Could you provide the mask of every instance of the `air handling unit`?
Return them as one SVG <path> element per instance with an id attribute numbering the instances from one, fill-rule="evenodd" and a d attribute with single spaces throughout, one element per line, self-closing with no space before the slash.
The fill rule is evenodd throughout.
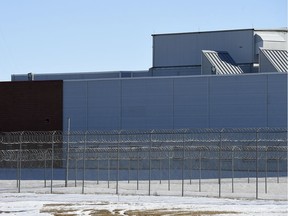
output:
<path id="1" fill-rule="evenodd" d="M 266 49 L 260 48 L 259 59 L 259 72 L 288 72 L 288 51 L 286 50 L 280 50 Z"/>
<path id="2" fill-rule="evenodd" d="M 242 69 L 238 66 L 229 54 L 229 53 L 225 51 L 217 52 L 218 51 L 203 50 L 202 53 L 202 69 L 201 67 L 202 72 L 200 72 L 204 75 L 209 75 L 214 74 L 218 75 L 241 74 L 243 73 Z"/>

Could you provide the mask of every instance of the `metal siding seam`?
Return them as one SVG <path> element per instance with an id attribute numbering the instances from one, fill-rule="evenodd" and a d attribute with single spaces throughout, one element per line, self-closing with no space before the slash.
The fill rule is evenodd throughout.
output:
<path id="1" fill-rule="evenodd" d="M 173 78 L 172 83 L 173 90 L 172 101 L 172 124 L 173 124 L 172 128 L 175 129 L 175 110 L 174 112 L 175 108 L 175 104 L 174 106 L 175 97 L 174 99 L 175 95 L 175 89 L 174 91 L 175 87 L 175 78 Z"/>
<path id="2" fill-rule="evenodd" d="M 269 127 L 269 79 L 268 77 L 270 76 L 266 75 L 266 127 Z"/>
<path id="3" fill-rule="evenodd" d="M 86 81 L 86 131 L 89 130 L 88 127 L 88 81 Z"/>
<path id="4" fill-rule="evenodd" d="M 210 87 L 211 79 L 210 81 L 211 77 L 207 77 L 207 99 L 208 113 L 207 118 L 208 116 L 208 128 L 212 127 L 211 126 L 211 121 L 210 123 L 211 119 L 211 115 L 210 110 L 211 101 L 210 99 L 211 99 L 210 91 L 211 85 Z"/>
<path id="5" fill-rule="evenodd" d="M 123 84 L 123 80 L 120 80 L 120 111 L 119 115 L 120 113 L 119 120 L 119 130 L 122 130 L 122 124 L 123 108 L 123 88 L 122 90 Z"/>

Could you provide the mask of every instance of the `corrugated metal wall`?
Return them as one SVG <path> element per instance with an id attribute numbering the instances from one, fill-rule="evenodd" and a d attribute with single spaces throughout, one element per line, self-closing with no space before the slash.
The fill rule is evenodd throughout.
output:
<path id="1" fill-rule="evenodd" d="M 64 128 L 67 129 L 67 118 L 71 117 L 71 130 L 120 129 L 194 128 L 247 127 L 287 127 L 287 74 L 247 74 L 245 75 L 223 76 L 204 76 L 149 78 L 119 79 L 110 80 L 70 81 L 64 81 Z"/>

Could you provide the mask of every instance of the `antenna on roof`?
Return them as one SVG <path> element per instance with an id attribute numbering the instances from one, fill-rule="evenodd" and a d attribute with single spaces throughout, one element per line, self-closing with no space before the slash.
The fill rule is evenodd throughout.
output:
<path id="1" fill-rule="evenodd" d="M 34 74 L 30 72 L 30 73 L 27 74 L 28 78 L 28 81 L 33 81 L 34 79 Z"/>

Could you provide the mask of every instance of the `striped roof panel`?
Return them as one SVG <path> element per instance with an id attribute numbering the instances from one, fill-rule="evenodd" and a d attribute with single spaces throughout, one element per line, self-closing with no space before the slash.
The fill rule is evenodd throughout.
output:
<path id="1" fill-rule="evenodd" d="M 215 67 L 216 71 L 216 74 L 224 75 L 225 74 L 241 74 L 243 73 L 242 69 L 238 66 L 229 54 L 228 52 L 224 51 L 218 51 L 202 50 L 203 53 L 211 64 Z"/>
<path id="2" fill-rule="evenodd" d="M 264 48 L 260 49 L 262 52 L 275 68 L 278 72 L 288 72 L 288 51 L 286 50 L 281 50 L 263 49 Z"/>

